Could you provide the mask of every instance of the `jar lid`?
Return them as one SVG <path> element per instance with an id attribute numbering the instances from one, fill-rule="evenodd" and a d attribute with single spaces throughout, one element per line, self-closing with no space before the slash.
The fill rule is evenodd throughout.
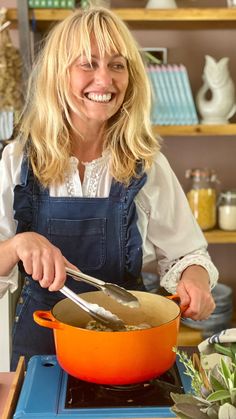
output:
<path id="1" fill-rule="evenodd" d="M 235 198 L 236 198 L 236 189 L 234 189 L 230 190 L 222 191 L 220 194 L 220 198 L 223 198 L 227 200 L 228 201 L 230 201 L 230 199 Z"/>
<path id="2" fill-rule="evenodd" d="M 191 169 L 187 169 L 185 173 L 185 177 L 187 178 L 191 178 L 195 180 L 205 179 L 206 180 L 213 181 L 211 182 L 217 181 L 217 177 L 216 173 L 214 169 L 204 168 L 195 168 Z"/>

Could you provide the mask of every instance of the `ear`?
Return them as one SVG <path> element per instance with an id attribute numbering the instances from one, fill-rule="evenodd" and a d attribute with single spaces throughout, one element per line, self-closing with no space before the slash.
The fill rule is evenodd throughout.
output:
<path id="1" fill-rule="evenodd" d="M 218 62 L 218 66 L 220 71 L 225 71 L 223 70 L 227 69 L 228 61 L 229 63 L 229 59 L 228 57 L 224 57 Z"/>
<path id="2" fill-rule="evenodd" d="M 206 65 L 213 66 L 217 65 L 216 64 L 216 62 L 214 58 L 208 55 L 206 55 L 205 58 Z"/>
<path id="3" fill-rule="evenodd" d="M 217 68 L 217 64 L 215 60 L 215 59 L 208 55 L 205 56 L 205 61 L 206 61 L 205 63 L 204 72 L 209 75 L 215 73 Z"/>

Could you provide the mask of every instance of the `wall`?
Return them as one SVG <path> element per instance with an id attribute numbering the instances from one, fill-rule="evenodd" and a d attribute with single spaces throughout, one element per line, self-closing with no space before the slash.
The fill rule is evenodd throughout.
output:
<path id="1" fill-rule="evenodd" d="M 205 24 L 193 30 L 186 29 L 182 30 L 172 30 L 166 29 L 156 30 L 154 25 L 150 23 L 148 27 L 136 29 L 132 32 L 142 47 L 166 47 L 168 51 L 168 59 L 170 63 L 184 63 L 188 69 L 194 95 L 202 85 L 202 73 L 204 65 L 204 58 L 207 53 L 218 60 L 225 56 L 230 57 L 229 67 L 236 86 L 236 56 L 235 52 L 236 46 L 235 40 L 236 30 L 228 22 L 226 30 L 219 24 L 219 29 L 208 29 Z M 187 189 L 187 182 L 184 176 L 185 170 L 192 167 L 208 167 L 216 169 L 220 182 L 219 189 L 236 188 L 236 141 L 235 137 L 177 137 L 165 138 L 162 149 L 164 153 L 168 158 L 183 187 Z M 234 262 L 236 250 L 236 245 L 232 244 L 224 245 L 209 245 L 209 251 L 220 272 L 220 280 L 235 287 L 235 295 L 236 297 L 235 272 L 235 266 Z M 193 7 L 199 6 L 204 7 L 214 6 L 223 7 L 227 4 L 226 0 L 177 0 L 178 6 Z M 127 7 L 131 6 L 142 7 L 146 2 L 142 0 L 112 0 L 112 6 Z M 0 0 L 0 6 L 14 7 L 17 0 Z M 17 32 L 13 31 L 12 36 L 14 43 L 18 44 Z M 230 121 L 235 122 L 236 116 Z"/>
<path id="2" fill-rule="evenodd" d="M 236 87 L 236 64 L 235 43 L 231 41 L 235 39 L 236 29 L 224 29 L 218 30 L 214 29 L 178 30 L 155 30 L 151 28 L 148 30 L 135 30 L 134 33 L 141 46 L 148 47 L 167 47 L 168 51 L 168 61 L 171 63 L 183 63 L 187 67 L 194 96 L 202 84 L 202 73 L 206 54 L 210 55 L 217 60 L 223 57 L 230 57 L 229 66 L 231 75 Z M 185 172 L 187 168 L 202 167 L 207 167 L 215 169 L 218 175 L 220 182 L 218 186 L 219 190 L 232 188 L 236 189 L 236 136 L 232 137 L 175 137 L 165 138 L 163 143 L 162 150 L 169 160 L 174 170 L 184 189 L 187 190 L 188 186 L 188 182 L 185 178 Z M 236 277 L 234 260 L 235 260 L 236 244 L 225 244 L 223 245 L 209 245 L 209 251 L 220 272 L 220 281 L 231 285 L 234 289 L 235 302 L 236 304 L 236 288 L 235 281 Z M 230 122 L 236 122 L 235 115 Z"/>

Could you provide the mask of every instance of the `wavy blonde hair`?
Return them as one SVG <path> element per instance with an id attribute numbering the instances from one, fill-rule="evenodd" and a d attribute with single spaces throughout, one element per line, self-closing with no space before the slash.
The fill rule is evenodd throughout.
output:
<path id="1" fill-rule="evenodd" d="M 45 188 L 52 183 L 61 184 L 69 170 L 69 158 L 72 153 L 72 133 L 74 129 L 70 116 L 70 110 L 75 108 L 70 90 L 70 81 L 69 70 L 72 63 L 83 53 L 91 60 L 91 51 L 90 36 L 95 34 L 100 54 L 115 52 L 123 56 L 127 59 L 129 75 L 129 82 L 122 107 L 108 122 L 105 134 L 104 148 L 110 149 L 111 155 L 111 173 L 116 180 L 125 183 L 129 182 L 130 178 L 136 175 L 137 161 L 142 161 L 144 170 L 150 168 L 155 154 L 159 148 L 158 140 L 153 135 L 150 122 L 151 94 L 149 82 L 143 62 L 137 44 L 123 21 L 108 9 L 99 7 L 81 11 L 77 11 L 55 26 L 49 34 L 35 64 L 30 78 L 26 103 L 20 125 L 20 137 L 26 149 L 35 175 Z"/>

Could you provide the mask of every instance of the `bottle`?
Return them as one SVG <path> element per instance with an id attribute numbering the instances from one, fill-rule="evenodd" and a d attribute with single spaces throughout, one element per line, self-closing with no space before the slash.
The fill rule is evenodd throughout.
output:
<path id="1" fill-rule="evenodd" d="M 219 228 L 223 230 L 232 231 L 236 230 L 236 190 L 228 190 L 220 193 L 219 197 L 218 206 L 218 220 Z"/>
<path id="2" fill-rule="evenodd" d="M 177 8 L 177 5 L 175 0 L 149 0 L 146 5 L 146 8 L 153 9 L 157 8 L 160 9 L 168 9 Z"/>
<path id="3" fill-rule="evenodd" d="M 80 7 L 83 9 L 85 9 L 89 7 L 89 0 L 81 0 L 80 3 Z"/>
<path id="4" fill-rule="evenodd" d="M 187 197 L 189 204 L 194 216 L 202 230 L 208 230 L 214 228 L 216 224 L 216 212 L 217 214 L 216 195 L 215 183 L 217 180 L 216 173 L 210 169 L 188 169 L 185 176 L 191 180 L 191 185 L 189 190 L 187 193 Z"/>

